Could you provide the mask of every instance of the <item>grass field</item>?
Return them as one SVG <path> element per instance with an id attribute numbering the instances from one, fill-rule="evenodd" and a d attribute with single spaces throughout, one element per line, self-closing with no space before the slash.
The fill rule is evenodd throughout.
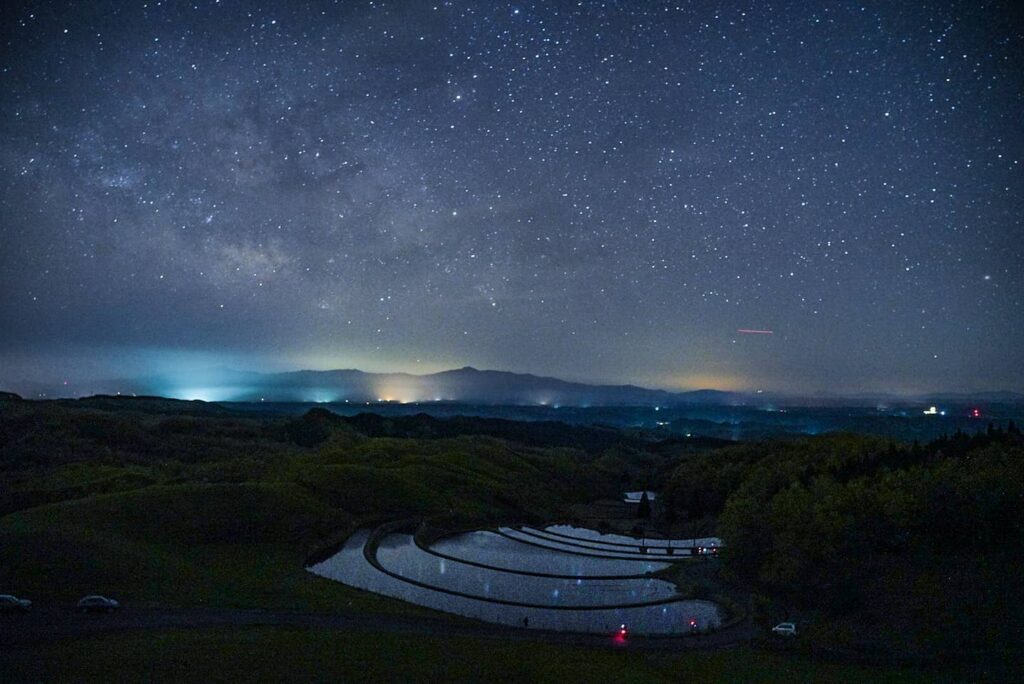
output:
<path id="1" fill-rule="evenodd" d="M 837 664 L 794 655 L 776 655 L 747 649 L 666 655 L 630 652 L 627 648 L 585 648 L 458 637 L 448 638 L 303 629 L 247 628 L 158 632 L 144 634 L 112 635 L 62 642 L 29 650 L 0 654 L 0 666 L 8 682 L 51 681 L 111 682 L 122 681 L 201 681 L 205 682 L 270 681 L 418 682 L 691 682 L 898 682 L 905 684 L 957 681 L 929 672 Z"/>
<path id="2" fill-rule="evenodd" d="M 89 593 L 110 594 L 128 605 L 206 606 L 314 611 L 364 610 L 423 613 L 423 608 L 349 589 L 304 571 L 309 556 L 340 541 L 360 522 L 410 516 L 457 516 L 475 521 L 554 516 L 564 501 L 584 496 L 591 488 L 614 487 L 612 474 L 589 466 L 586 453 L 563 448 L 527 448 L 490 438 L 402 439 L 362 436 L 331 415 L 281 419 L 232 415 L 222 411 L 192 415 L 198 408 L 181 402 L 111 400 L 107 402 L 0 402 L 0 588 L 45 603 L 66 603 Z"/>
<path id="3" fill-rule="evenodd" d="M 127 606 L 151 605 L 281 609 L 301 611 L 372 611 L 382 613 L 427 614 L 426 609 L 364 592 L 310 574 L 303 564 L 313 544 L 334 534 L 340 537 L 355 524 L 353 518 L 311 498 L 293 484 L 189 484 L 153 487 L 42 506 L 0 518 L 0 544 L 3 566 L 0 575 L 4 588 L 46 603 L 70 603 L 85 594 L 99 592 L 114 596 Z"/>

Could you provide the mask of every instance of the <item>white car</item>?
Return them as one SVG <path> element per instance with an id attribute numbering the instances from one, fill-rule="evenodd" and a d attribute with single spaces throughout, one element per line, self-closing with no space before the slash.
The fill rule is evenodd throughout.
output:
<path id="1" fill-rule="evenodd" d="M 90 595 L 81 599 L 77 604 L 78 610 L 82 612 L 104 612 L 111 613 L 119 609 L 120 605 L 116 600 L 98 595 Z"/>
<path id="2" fill-rule="evenodd" d="M 21 599 L 9 594 L 0 594 L 0 612 L 26 612 L 30 609 L 32 602 L 26 599 Z"/>
<path id="3" fill-rule="evenodd" d="M 795 623 L 789 622 L 782 622 L 773 627 L 771 631 L 774 634 L 785 637 L 795 637 L 797 632 Z"/>

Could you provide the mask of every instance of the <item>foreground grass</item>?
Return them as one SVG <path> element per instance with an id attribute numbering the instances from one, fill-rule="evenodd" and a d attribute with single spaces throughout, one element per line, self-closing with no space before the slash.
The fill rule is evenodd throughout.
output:
<path id="1" fill-rule="evenodd" d="M 606 649 L 570 647 L 526 642 L 506 643 L 486 639 L 429 637 L 420 635 L 371 634 L 309 629 L 245 628 L 161 632 L 102 636 L 54 643 L 26 650 L 0 653 L 0 668 L 6 681 L 200 681 L 207 682 L 262 681 L 543 682 L 681 682 L 953 682 L 934 673 L 835 664 L 798 656 L 784 656 L 748 650 L 736 650 L 674 655 L 640 653 L 610 646 Z"/>
<path id="2" fill-rule="evenodd" d="M 89 593 L 107 593 L 129 606 L 157 605 L 187 607 L 255 608 L 299 611 L 406 614 L 434 614 L 417 606 L 364 592 L 313 575 L 304 569 L 304 560 L 317 541 L 353 528 L 356 520 L 305 495 L 299 487 L 286 484 L 195 485 L 191 484 L 137 490 L 42 506 L 0 518 L 0 587 L 42 603 L 68 604 Z"/>
<path id="3" fill-rule="evenodd" d="M 355 526 L 371 521 L 441 515 L 482 522 L 556 517 L 564 504 L 615 488 L 625 462 L 611 457 L 605 467 L 594 464 L 592 455 L 575 449 L 526 447 L 482 436 L 463 435 L 444 439 L 369 437 L 358 433 L 343 419 L 321 410 L 296 418 L 238 416 L 217 406 L 184 402 L 103 398 L 82 402 L 0 401 L 0 592 L 26 596 L 39 603 L 66 604 L 88 593 L 110 594 L 130 606 L 161 605 L 341 612 L 427 613 L 426 609 L 357 591 L 312 575 L 303 568 L 310 556 L 335 547 Z M 471 432 L 477 423 L 467 418 L 454 433 Z M 387 420 L 380 427 L 400 428 L 403 422 Z"/>

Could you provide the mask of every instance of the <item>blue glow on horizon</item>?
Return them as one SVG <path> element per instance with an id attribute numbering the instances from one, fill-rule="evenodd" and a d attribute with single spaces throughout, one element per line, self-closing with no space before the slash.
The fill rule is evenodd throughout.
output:
<path id="1" fill-rule="evenodd" d="M 254 394 L 256 388 L 244 387 L 198 386 L 200 387 L 189 387 L 173 388 L 162 391 L 161 394 L 170 398 L 186 400 L 198 400 L 208 402 L 220 402 L 241 400 Z"/>

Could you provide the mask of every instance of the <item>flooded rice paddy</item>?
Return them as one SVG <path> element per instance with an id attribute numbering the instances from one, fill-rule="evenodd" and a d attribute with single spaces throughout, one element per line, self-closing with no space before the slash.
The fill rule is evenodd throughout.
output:
<path id="1" fill-rule="evenodd" d="M 575 632 L 610 633 L 623 623 L 635 633 L 660 635 L 689 632 L 691 620 L 696 620 L 700 629 L 714 629 L 722 620 L 718 605 L 707 601 L 682 599 L 673 583 L 650 575 L 671 565 L 635 551 L 641 540 L 563 526 L 542 529 L 501 527 L 497 532 L 483 530 L 455 535 L 421 548 L 410 533 L 394 532 L 373 536 L 368 528 L 356 531 L 336 554 L 308 569 L 315 574 L 355 587 L 442 611 L 504 625 Z M 692 540 L 679 540 L 680 545 L 691 545 Z M 686 558 L 667 559 L 678 563 Z"/>

